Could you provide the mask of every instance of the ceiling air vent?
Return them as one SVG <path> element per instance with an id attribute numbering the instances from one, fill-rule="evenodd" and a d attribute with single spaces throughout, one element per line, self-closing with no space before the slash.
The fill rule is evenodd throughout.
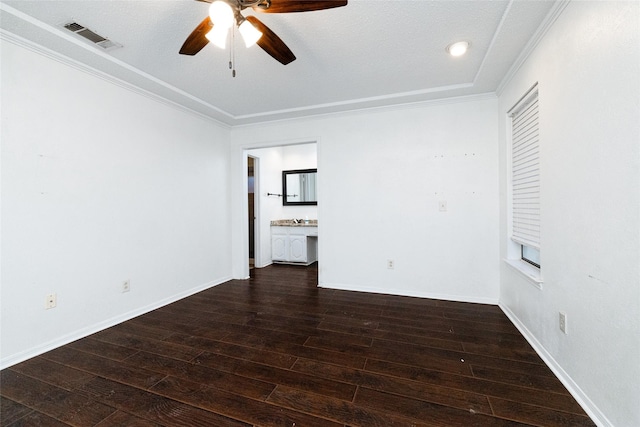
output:
<path id="1" fill-rule="evenodd" d="M 111 50 L 123 46 L 106 38 L 75 22 L 70 22 L 63 25 L 66 29 L 86 39 L 105 50 Z"/>

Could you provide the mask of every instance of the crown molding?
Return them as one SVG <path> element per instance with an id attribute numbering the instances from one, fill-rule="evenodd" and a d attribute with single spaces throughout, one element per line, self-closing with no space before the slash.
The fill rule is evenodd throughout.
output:
<path id="1" fill-rule="evenodd" d="M 23 37 L 3 28 L 0 28 L 0 40 L 8 42 L 55 61 L 108 82 L 122 88 L 160 103 L 230 129 L 230 124 L 171 100 L 156 93 L 133 84 L 81 62 Z M 0 11 L 45 31 L 55 37 L 60 38 L 92 53 L 116 65 L 122 69 L 135 74 L 154 84 L 162 87 L 203 107 L 216 113 L 221 116 L 233 121 L 233 115 L 205 102 L 198 98 L 117 59 L 105 52 L 97 51 L 94 47 L 60 31 L 26 14 L 0 2 Z"/>
<path id="2" fill-rule="evenodd" d="M 542 23 L 514 62 L 496 88 L 496 93 L 499 97 L 506 87 L 511 81 L 547 33 L 570 2 L 572 0 L 557 0 L 554 4 Z"/>
<path id="3" fill-rule="evenodd" d="M 0 2 L 0 11 L 8 14 L 21 22 L 31 25 L 79 48 L 86 50 L 117 67 L 125 73 L 131 73 L 146 84 L 141 85 L 128 82 L 126 78 L 118 77 L 94 67 L 4 29 L 0 29 L 1 39 L 17 45 L 83 72 L 150 99 L 229 129 L 234 127 L 328 116 L 339 114 L 358 113 L 376 111 L 390 111 L 406 108 L 414 108 L 428 105 L 461 102 L 482 97 L 496 97 L 495 93 L 487 94 L 458 95 L 474 89 L 478 75 L 484 64 L 482 63 L 472 82 L 350 100 L 242 115 L 234 115 L 206 102 L 201 99 L 126 63 L 105 52 L 96 51 L 94 47 L 54 27 Z M 561 0 L 548 15 L 546 20 L 500 84 L 501 89 L 515 73 L 569 0 Z M 511 0 L 508 5 L 498 28 L 500 28 L 513 1 Z M 170 95 L 166 97 L 156 92 L 154 87 Z"/>
<path id="4" fill-rule="evenodd" d="M 379 112 L 390 112 L 452 104 L 486 100 L 497 100 L 497 95 L 493 92 L 487 92 L 478 94 L 446 97 L 412 102 L 400 103 L 389 105 L 373 106 L 347 110 L 312 114 L 296 117 L 291 117 L 272 120 L 267 120 L 234 125 L 233 129 L 245 128 L 298 121 L 329 118 L 338 116 L 341 117 Z"/>

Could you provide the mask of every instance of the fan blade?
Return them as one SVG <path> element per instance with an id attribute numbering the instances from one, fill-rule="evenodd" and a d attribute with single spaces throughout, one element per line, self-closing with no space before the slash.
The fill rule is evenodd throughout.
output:
<path id="1" fill-rule="evenodd" d="M 213 27 L 213 23 L 208 15 L 193 31 L 187 38 L 180 49 L 179 53 L 185 55 L 195 55 L 210 42 L 205 36 Z"/>
<path id="2" fill-rule="evenodd" d="M 245 18 L 260 31 L 263 33 L 257 43 L 262 49 L 275 59 L 284 65 L 286 65 L 296 59 L 295 55 L 277 35 L 264 24 L 254 16 L 249 15 Z"/>
<path id="3" fill-rule="evenodd" d="M 282 13 L 303 12 L 321 10 L 345 6 L 347 5 L 347 0 L 270 0 L 268 8 L 260 4 L 253 7 L 255 11 L 266 13 Z"/>

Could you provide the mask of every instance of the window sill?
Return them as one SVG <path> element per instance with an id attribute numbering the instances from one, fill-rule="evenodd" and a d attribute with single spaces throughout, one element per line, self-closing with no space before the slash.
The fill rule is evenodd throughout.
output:
<path id="1" fill-rule="evenodd" d="M 542 290 L 543 281 L 540 269 L 537 268 L 519 259 L 504 259 L 504 262 L 515 270 L 519 273 L 538 289 Z"/>

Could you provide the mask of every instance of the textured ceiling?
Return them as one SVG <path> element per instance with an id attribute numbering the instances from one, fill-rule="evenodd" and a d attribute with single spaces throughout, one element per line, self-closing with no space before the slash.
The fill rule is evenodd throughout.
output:
<path id="1" fill-rule="evenodd" d="M 232 125 L 354 109 L 493 92 L 554 7 L 554 1 L 526 0 L 501 1 L 351 0 L 346 7 L 302 13 L 256 15 L 284 41 L 298 58 L 284 67 L 256 46 L 247 49 L 237 34 L 234 51 L 236 78 L 229 71 L 230 48 L 223 50 L 209 44 L 195 56 L 178 55 L 178 51 L 188 35 L 207 15 L 209 4 L 192 0 L 104 1 L 6 0 L 1 3 L 3 38 L 20 42 L 27 40 L 115 78 L 227 124 Z M 74 20 L 124 47 L 106 52 L 64 29 L 61 24 Z M 468 54 L 460 58 L 450 57 L 445 50 L 447 44 L 465 39 L 472 44 Z M 250 9 L 243 14 L 254 14 Z"/>

